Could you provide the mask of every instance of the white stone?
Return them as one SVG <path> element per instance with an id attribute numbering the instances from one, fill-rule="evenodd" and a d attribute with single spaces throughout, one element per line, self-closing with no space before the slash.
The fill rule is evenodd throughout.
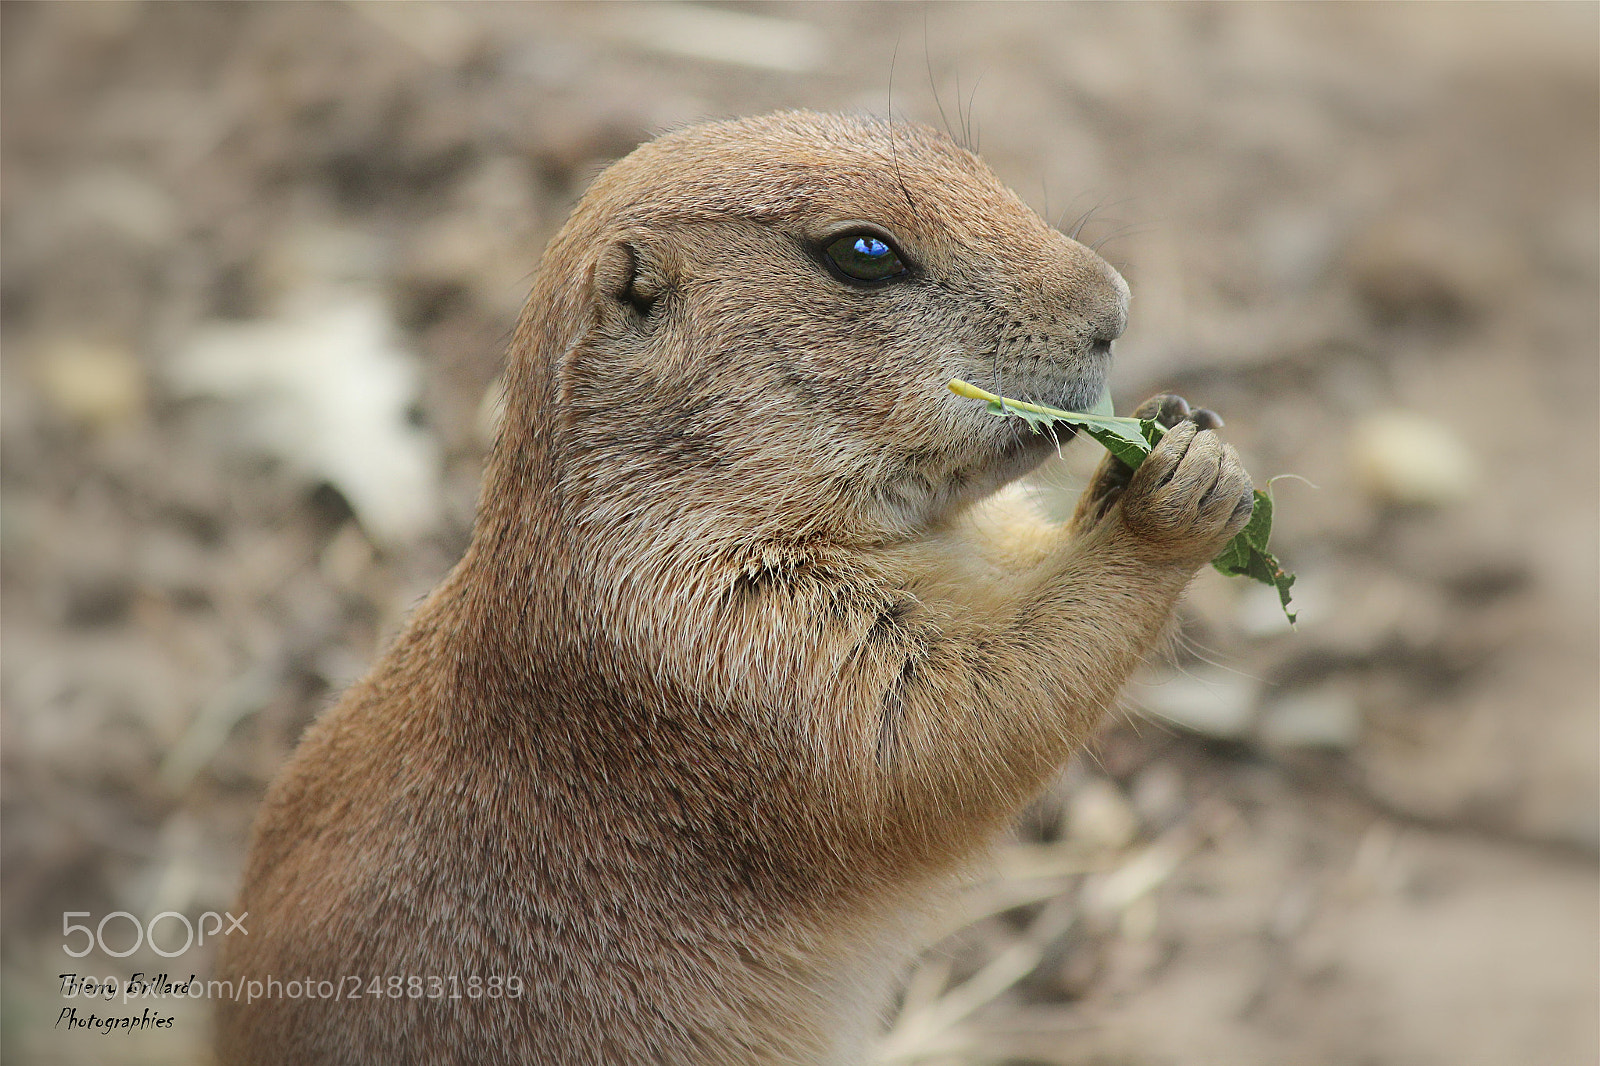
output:
<path id="1" fill-rule="evenodd" d="M 1349 460 L 1360 483 L 1369 494 L 1385 502 L 1413 506 L 1444 506 L 1466 498 L 1478 482 L 1478 467 L 1461 437 L 1444 422 L 1416 412 L 1396 410 L 1373 414 L 1356 426 L 1349 440 Z"/>
<path id="2" fill-rule="evenodd" d="M 1143 716 L 1197 733 L 1220 739 L 1242 740 L 1247 738 L 1255 721 L 1260 682 L 1243 674 L 1211 668 L 1173 675 L 1157 683 L 1140 685 L 1130 689 L 1128 695 Z"/>
<path id="3" fill-rule="evenodd" d="M 1347 750 L 1354 747 L 1360 739 L 1362 724 L 1359 707 L 1352 695 L 1332 688 L 1325 687 L 1288 695 L 1270 705 L 1265 712 L 1259 727 L 1259 736 L 1265 744 L 1277 748 Z"/>

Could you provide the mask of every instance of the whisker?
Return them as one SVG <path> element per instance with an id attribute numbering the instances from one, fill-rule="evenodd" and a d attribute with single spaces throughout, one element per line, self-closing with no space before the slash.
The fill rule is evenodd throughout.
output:
<path id="1" fill-rule="evenodd" d="M 968 140 L 970 144 L 970 150 L 975 154 L 980 154 L 979 130 L 976 124 L 974 103 L 977 90 L 982 81 L 982 74 L 980 74 L 974 85 L 968 100 Z"/>
<path id="2" fill-rule="evenodd" d="M 1072 229 L 1068 235 L 1070 239 L 1076 241 L 1085 226 L 1093 216 L 1097 212 L 1105 205 L 1105 199 L 1103 195 L 1099 200 L 1086 211 L 1078 217 Z"/>
<path id="3" fill-rule="evenodd" d="M 953 140 L 957 140 L 956 135 L 943 108 L 932 65 L 928 39 L 928 23 L 927 8 L 923 9 L 924 50 L 927 72 L 930 86 L 941 121 L 946 133 Z"/>
<path id="4" fill-rule="evenodd" d="M 898 31 L 892 53 L 887 97 L 888 133 L 891 155 L 891 165 L 896 177 L 896 181 L 909 208 L 915 213 L 916 205 L 905 183 L 899 166 L 896 147 L 897 137 L 894 125 L 892 106 L 893 81 L 900 37 Z"/>
<path id="5" fill-rule="evenodd" d="M 1112 241 L 1153 231 L 1154 226 L 1146 223 L 1124 225 L 1118 228 L 1090 245 L 1092 251 L 1099 252 L 1101 248 Z"/>

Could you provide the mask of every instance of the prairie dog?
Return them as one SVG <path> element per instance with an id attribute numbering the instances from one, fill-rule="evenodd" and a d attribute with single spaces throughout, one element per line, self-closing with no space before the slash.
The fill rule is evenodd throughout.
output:
<path id="1" fill-rule="evenodd" d="M 383 657 L 311 730 L 269 791 L 256 828 L 241 897 L 251 932 L 227 943 L 219 978 L 333 981 L 361 998 L 275 997 L 218 1005 L 222 1062 L 688 1064 L 863 1063 L 920 910 L 1065 762 L 1166 624 L 1184 585 L 1249 516 L 1250 482 L 1231 449 L 1193 421 L 1178 422 L 1131 480 L 1104 466 L 1069 527 L 1048 527 L 998 490 L 1036 466 L 1056 445 L 945 390 L 955 376 L 1056 406 L 1082 408 L 1098 398 L 1127 309 L 1127 285 L 1109 265 L 1038 218 L 974 156 L 929 128 L 800 112 L 689 127 L 645 144 L 601 174 L 546 251 L 510 349 L 505 408 L 469 550 Z"/>

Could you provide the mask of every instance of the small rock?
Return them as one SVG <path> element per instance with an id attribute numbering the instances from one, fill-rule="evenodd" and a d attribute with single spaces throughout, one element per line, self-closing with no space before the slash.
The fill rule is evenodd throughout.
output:
<path id="1" fill-rule="evenodd" d="M 1260 682 L 1241 674 L 1212 669 L 1201 671 L 1190 671 L 1137 689 L 1136 705 L 1144 716 L 1216 739 L 1241 740 L 1248 736 L 1255 721 Z"/>
<path id="2" fill-rule="evenodd" d="M 1436 507 L 1459 502 L 1469 495 L 1478 481 L 1478 467 L 1461 438 L 1446 424 L 1416 412 L 1390 411 L 1372 415 L 1356 426 L 1349 440 L 1349 457 L 1356 474 L 1366 491 L 1383 502 L 1402 505 Z"/>
<path id="3" fill-rule="evenodd" d="M 1184 779 L 1178 770 L 1166 762 L 1155 762 L 1139 773 L 1133 783 L 1131 791 L 1132 807 L 1142 822 L 1151 826 L 1158 832 L 1173 823 L 1186 807 Z"/>
<path id="4" fill-rule="evenodd" d="M 1068 798 L 1066 816 L 1067 833 L 1072 840 L 1095 850 L 1117 851 L 1127 847 L 1136 839 L 1140 827 L 1138 818 L 1118 788 L 1112 782 L 1099 778 L 1090 778 L 1081 784 Z"/>
<path id="5" fill-rule="evenodd" d="M 1270 747 L 1288 749 L 1313 749 L 1346 751 L 1354 748 L 1360 739 L 1362 723 L 1359 707 L 1351 694 L 1323 686 L 1307 692 L 1291 694 L 1275 702 L 1266 710 L 1258 730 L 1261 740 Z"/>
<path id="6" fill-rule="evenodd" d="M 145 408 L 146 388 L 143 372 L 132 352 L 121 346 L 69 338 L 55 341 L 46 348 L 38 367 L 37 379 L 45 400 L 55 412 L 71 422 L 94 429 L 108 429 L 133 422 Z"/>

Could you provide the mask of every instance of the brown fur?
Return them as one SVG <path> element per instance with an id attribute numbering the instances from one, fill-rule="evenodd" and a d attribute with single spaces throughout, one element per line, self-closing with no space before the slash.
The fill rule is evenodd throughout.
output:
<path id="1" fill-rule="evenodd" d="M 1045 402 L 1084 406 L 1099 394 L 1127 291 L 1109 265 L 1042 222 L 969 153 L 927 128 L 798 113 L 688 128 L 645 145 L 601 175 L 547 251 L 511 350 L 504 424 L 490 460 L 472 546 L 383 659 L 310 732 L 264 802 L 241 894 L 250 935 L 230 940 L 219 977 L 520 976 L 526 991 L 517 999 L 270 999 L 218 1008 L 224 1063 L 860 1063 L 921 906 L 1058 770 L 1162 629 L 1188 577 L 1238 528 L 1249 479 L 1216 435 L 1182 423 L 1129 482 L 1107 471 L 1071 529 L 1049 528 L 994 491 L 1036 465 L 1055 445 L 944 390 L 953 375 Z M 824 270 L 813 249 L 851 220 L 882 226 L 916 266 L 911 278 L 872 289 L 851 288 Z"/>

